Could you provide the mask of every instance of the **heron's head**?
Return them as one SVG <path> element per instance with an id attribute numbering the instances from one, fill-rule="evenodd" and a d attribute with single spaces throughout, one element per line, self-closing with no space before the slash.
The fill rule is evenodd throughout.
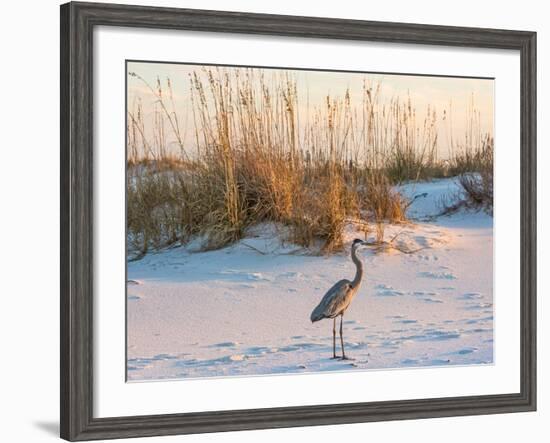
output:
<path id="1" fill-rule="evenodd" d="M 352 243 L 352 248 L 357 249 L 359 247 L 367 244 L 367 242 L 360 239 L 354 239 Z"/>

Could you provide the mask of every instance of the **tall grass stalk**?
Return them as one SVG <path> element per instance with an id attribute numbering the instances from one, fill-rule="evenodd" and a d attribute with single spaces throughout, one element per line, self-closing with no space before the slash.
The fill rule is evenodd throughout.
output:
<path id="1" fill-rule="evenodd" d="M 410 97 L 383 102 L 380 97 L 380 85 L 364 81 L 361 103 L 353 104 L 349 90 L 341 97 L 326 96 L 322 106 L 308 107 L 305 118 L 301 113 L 296 80 L 289 74 L 272 74 L 252 69 L 202 68 L 189 76 L 190 98 L 188 107 L 193 123 L 192 138 L 182 131 L 169 80 L 152 87 L 135 73 L 129 73 L 142 81 L 155 101 L 154 113 L 147 121 L 140 100 L 128 105 L 127 149 L 128 153 L 128 228 L 131 249 L 140 252 L 174 243 L 185 243 L 195 236 L 204 236 L 206 248 L 218 248 L 241 239 L 250 225 L 270 221 L 287 225 L 290 241 L 308 247 L 320 242 L 321 250 L 328 253 L 342 248 L 345 222 L 350 216 L 375 223 L 381 240 L 384 222 L 405 222 L 407 201 L 392 188 L 397 183 L 447 175 L 451 172 L 475 170 L 485 158 L 480 150 L 492 148 L 487 135 L 484 149 L 468 144 L 467 149 L 456 146 L 452 159 L 446 163 L 437 159 L 437 114 L 430 108 L 421 122 Z M 168 139 L 175 140 L 176 149 L 170 149 Z"/>

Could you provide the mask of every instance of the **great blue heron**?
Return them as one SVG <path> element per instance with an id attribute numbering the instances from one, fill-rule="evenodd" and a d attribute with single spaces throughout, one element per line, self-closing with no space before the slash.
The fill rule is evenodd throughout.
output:
<path id="1" fill-rule="evenodd" d="M 359 239 L 355 239 L 352 244 L 351 253 L 351 257 L 356 266 L 356 274 L 352 281 L 345 279 L 339 281 L 331 288 L 327 292 L 319 304 L 312 312 L 310 318 L 312 322 L 316 322 L 325 318 L 333 318 L 333 359 L 337 358 L 336 353 L 336 317 L 341 316 L 340 327 L 340 335 L 342 354 L 342 359 L 347 360 L 344 349 L 344 343 L 342 334 L 343 328 L 343 316 L 346 310 L 357 293 L 363 277 L 363 263 L 357 256 L 357 251 L 360 246 L 367 243 Z"/>

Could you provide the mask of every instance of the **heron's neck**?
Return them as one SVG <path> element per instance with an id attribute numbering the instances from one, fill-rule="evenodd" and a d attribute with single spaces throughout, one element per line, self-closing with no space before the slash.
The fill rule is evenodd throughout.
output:
<path id="1" fill-rule="evenodd" d="M 351 283 L 352 287 L 354 288 L 360 285 L 363 275 L 363 265 L 362 261 L 358 258 L 356 248 L 352 248 L 352 250 L 351 257 L 356 266 L 356 273 L 354 278 L 352 282 Z"/>

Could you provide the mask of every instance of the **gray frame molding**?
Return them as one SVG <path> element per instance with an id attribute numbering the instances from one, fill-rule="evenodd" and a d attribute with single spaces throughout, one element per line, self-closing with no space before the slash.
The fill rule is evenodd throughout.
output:
<path id="1" fill-rule="evenodd" d="M 528 411 L 536 410 L 536 33 L 531 32 L 318 18 L 89 3 L 69 3 L 61 6 L 61 255 L 61 394 L 61 437 L 70 441 L 302 426 Z M 162 415 L 93 418 L 93 227 L 92 60 L 93 28 L 97 25 L 242 33 L 287 36 L 506 49 L 519 50 L 521 61 L 521 351 L 521 392 L 512 394 L 344 404 Z"/>

